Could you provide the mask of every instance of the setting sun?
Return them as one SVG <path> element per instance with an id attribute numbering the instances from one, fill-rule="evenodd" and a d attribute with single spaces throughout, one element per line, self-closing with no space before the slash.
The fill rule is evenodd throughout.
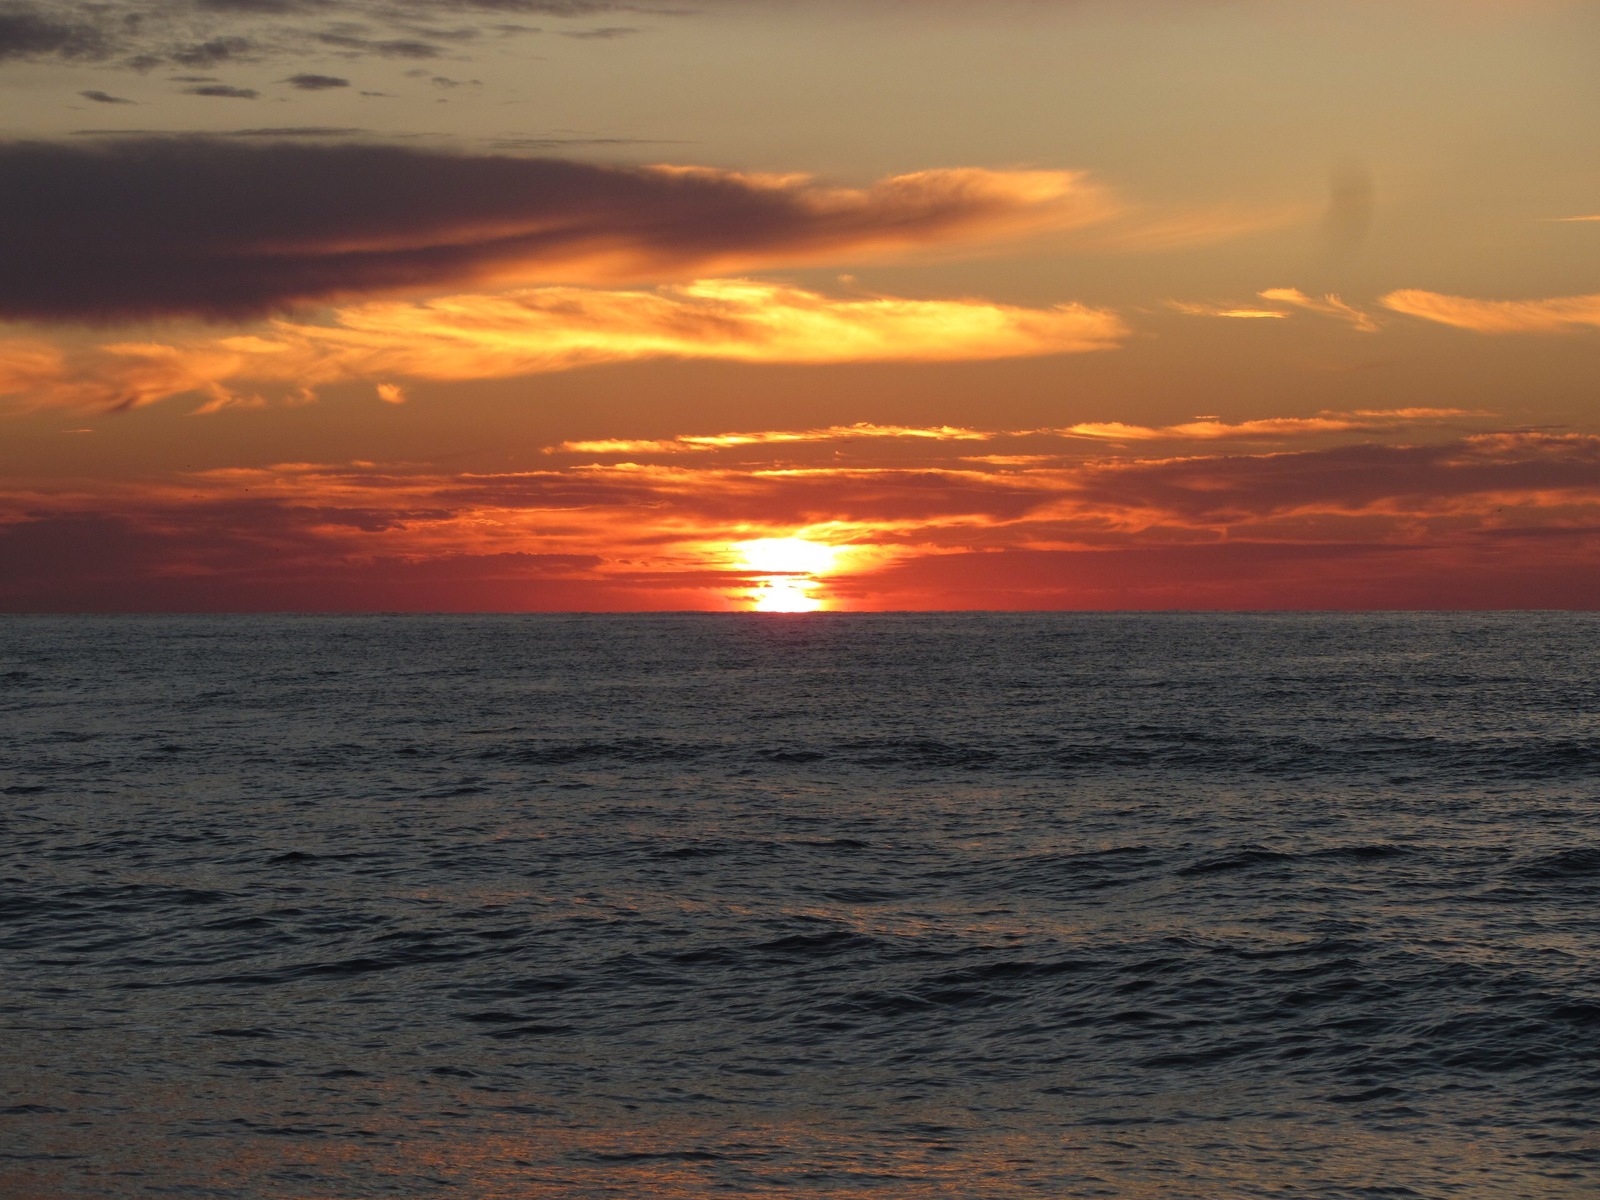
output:
<path id="1" fill-rule="evenodd" d="M 790 577 L 779 577 L 767 580 L 754 592 L 754 611 L 772 613 L 793 613 L 814 612 L 822 609 L 823 601 L 812 593 L 813 583 L 808 580 Z"/>
<path id="2" fill-rule="evenodd" d="M 734 548 L 751 568 L 761 572 L 807 575 L 825 572 L 833 567 L 839 553 L 839 548 L 792 537 L 762 539 L 734 544 Z"/>
<path id="3" fill-rule="evenodd" d="M 816 594 L 819 585 L 815 576 L 833 569 L 840 552 L 839 548 L 797 537 L 760 539 L 733 544 L 732 548 L 748 567 L 769 577 L 760 580 L 750 596 L 755 612 L 810 612 L 822 609 L 825 602 Z"/>

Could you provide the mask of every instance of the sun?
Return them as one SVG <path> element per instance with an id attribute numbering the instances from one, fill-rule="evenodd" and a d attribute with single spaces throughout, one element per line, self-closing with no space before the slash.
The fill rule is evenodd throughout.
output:
<path id="1" fill-rule="evenodd" d="M 836 547 L 795 537 L 759 539 L 731 544 L 732 548 L 753 571 L 766 577 L 759 580 L 750 596 L 755 612 L 794 613 L 820 611 L 825 603 L 817 593 L 819 583 L 816 576 L 833 568 L 840 552 Z"/>
<path id="2" fill-rule="evenodd" d="M 750 567 L 759 572 L 804 575 L 812 575 L 827 571 L 833 567 L 840 551 L 835 547 L 794 537 L 786 538 L 771 538 L 735 543 L 733 547 Z"/>
<path id="3" fill-rule="evenodd" d="M 791 578 L 780 578 L 766 580 L 755 592 L 754 611 L 770 613 L 799 613 L 819 611 L 822 607 L 822 600 L 811 592 L 812 585 L 810 581 Z"/>

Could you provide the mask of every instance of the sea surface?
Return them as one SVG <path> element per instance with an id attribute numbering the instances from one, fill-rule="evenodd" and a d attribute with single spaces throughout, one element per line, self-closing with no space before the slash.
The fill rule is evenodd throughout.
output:
<path id="1" fill-rule="evenodd" d="M 13 618 L 0 620 L 0 1195 L 10 1200 L 178 1196 L 288 1200 L 358 1197 L 685 1197 L 1590 1198 L 1600 1193 L 1600 616 L 1524 615 L 965 615 Z"/>

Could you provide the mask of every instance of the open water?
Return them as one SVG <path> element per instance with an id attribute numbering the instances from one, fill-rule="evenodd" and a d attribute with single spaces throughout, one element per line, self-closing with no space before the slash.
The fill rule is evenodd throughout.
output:
<path id="1" fill-rule="evenodd" d="M 1600 1193 L 1600 618 L 1586 614 L 1332 616 L 1240 615 L 24 618 L 0 621 L 0 1194 L 10 1200 L 175 1196 L 292 1200 L 353 1197 L 1287 1197 L 1572 1198 Z"/>

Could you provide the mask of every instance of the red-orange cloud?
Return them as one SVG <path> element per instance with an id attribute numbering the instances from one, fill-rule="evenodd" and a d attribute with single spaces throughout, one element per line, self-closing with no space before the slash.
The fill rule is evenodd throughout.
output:
<path id="1" fill-rule="evenodd" d="M 212 407 L 251 401 L 263 387 L 307 395 L 320 386 L 363 379 L 385 387 L 385 399 L 402 398 L 393 388 L 396 378 L 443 380 L 497 378 L 565 370 L 592 364 L 663 357 L 706 358 L 759 363 L 831 363 L 867 361 L 957 361 L 1072 353 L 1112 348 L 1128 331 L 1116 314 L 1077 305 L 1032 309 L 975 300 L 834 299 L 798 288 L 754 281 L 723 279 L 646 291 L 615 291 L 562 287 L 446 297 L 423 303 L 373 302 L 340 310 L 331 325 L 277 321 L 250 334 L 163 342 L 111 342 L 73 358 L 33 339 L 0 344 L 0 392 L 26 393 L 35 401 L 112 408 L 134 407 L 186 392 L 206 394 Z"/>

